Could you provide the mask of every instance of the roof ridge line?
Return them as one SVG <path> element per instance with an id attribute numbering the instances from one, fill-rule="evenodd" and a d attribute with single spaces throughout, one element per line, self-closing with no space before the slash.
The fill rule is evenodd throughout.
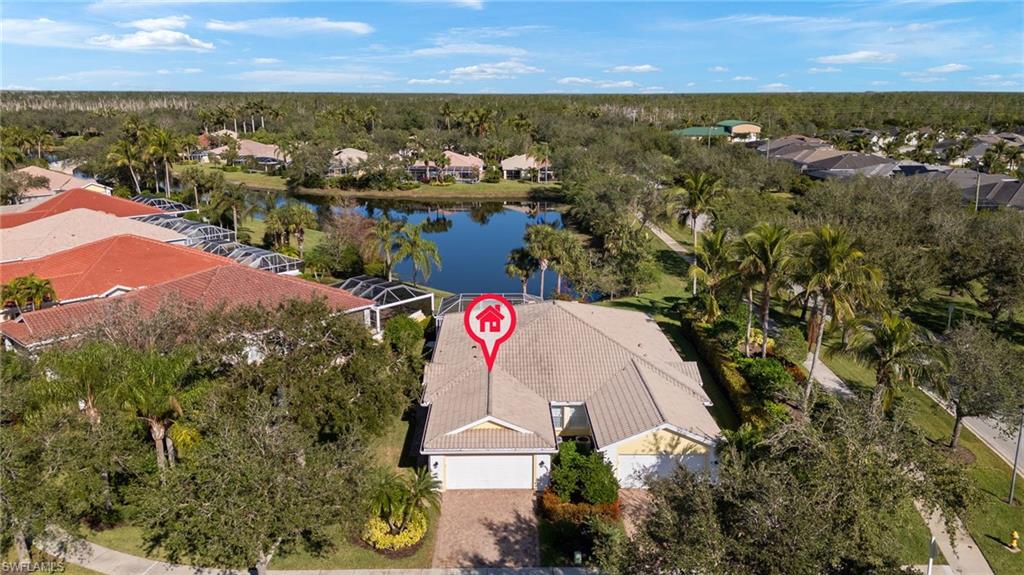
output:
<path id="1" fill-rule="evenodd" d="M 658 414 L 659 419 L 663 422 L 667 422 L 667 419 L 662 408 L 659 404 L 653 393 L 651 392 L 650 385 L 637 364 L 636 358 L 631 358 L 633 367 L 636 371 L 638 376 L 643 384 L 644 391 L 645 391 L 652 402 Z"/>

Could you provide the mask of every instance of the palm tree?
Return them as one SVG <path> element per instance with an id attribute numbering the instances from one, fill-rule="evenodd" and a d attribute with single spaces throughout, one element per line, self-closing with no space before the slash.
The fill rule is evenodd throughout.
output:
<path id="1" fill-rule="evenodd" d="M 167 436 L 167 430 L 183 412 L 182 404 L 194 389 L 190 389 L 187 383 L 188 375 L 192 367 L 193 355 L 189 349 L 182 348 L 166 354 L 153 350 L 123 349 L 122 361 L 124 367 L 116 384 L 114 395 L 123 409 L 146 423 L 155 449 L 158 468 L 162 470 L 169 464 L 173 467 L 175 460 L 173 444 Z"/>
<path id="2" fill-rule="evenodd" d="M 37 158 L 43 158 L 44 150 L 48 152 L 53 145 L 54 141 L 53 134 L 43 129 L 37 129 L 30 132 L 30 140 L 32 144 L 36 149 L 36 154 Z"/>
<path id="3" fill-rule="evenodd" d="M 669 202 L 675 205 L 674 211 L 679 215 L 684 223 L 688 217 L 691 223 L 693 238 L 693 245 L 697 246 L 697 231 L 696 227 L 698 217 L 709 210 L 712 202 L 723 189 L 721 180 L 715 176 L 704 172 L 686 174 L 683 180 L 683 188 L 685 196 L 682 202 Z M 697 280 L 695 276 L 692 281 L 692 295 L 696 294 Z"/>
<path id="4" fill-rule="evenodd" d="M 451 131 L 451 122 L 455 114 L 451 105 L 448 101 L 444 101 L 440 109 L 440 114 L 443 120 L 445 125 L 446 131 Z"/>
<path id="5" fill-rule="evenodd" d="M 31 305 L 31 309 L 36 310 L 40 309 L 44 302 L 56 300 L 56 294 L 49 279 L 40 278 L 33 273 L 24 276 L 18 277 L 11 280 L 0 288 L 0 296 L 5 304 L 12 303 L 20 309 L 25 309 Z"/>
<path id="6" fill-rule="evenodd" d="M 100 423 L 104 406 L 112 402 L 118 362 L 123 357 L 122 350 L 116 345 L 94 340 L 90 340 L 72 349 L 60 348 L 46 352 L 40 359 L 40 367 L 47 376 L 38 379 L 36 388 L 44 402 L 67 406 L 82 412 L 93 427 Z"/>
<path id="7" fill-rule="evenodd" d="M 556 230 L 548 224 L 535 224 L 527 227 L 524 237 L 526 250 L 537 260 L 540 271 L 540 298 L 544 299 L 545 274 L 551 261 L 557 256 L 557 244 Z"/>
<path id="8" fill-rule="evenodd" d="M 139 178 L 135 170 L 135 166 L 141 162 L 141 152 L 138 146 L 129 139 L 124 138 L 115 142 L 111 147 L 107 155 L 107 160 L 118 167 L 127 167 L 130 173 L 135 188 L 136 194 L 141 194 L 141 188 Z"/>
<path id="9" fill-rule="evenodd" d="M 723 230 L 708 232 L 702 236 L 694 251 L 695 259 L 694 264 L 690 266 L 688 273 L 691 278 L 704 284 L 707 290 L 704 321 L 713 322 L 720 314 L 717 296 L 721 284 L 732 274 L 734 264 L 732 250 Z"/>
<path id="10" fill-rule="evenodd" d="M 524 248 L 516 248 L 510 251 L 505 267 L 506 274 L 511 278 L 518 278 L 521 282 L 524 298 L 527 294 L 527 288 L 528 280 L 538 268 L 538 261 Z"/>
<path id="11" fill-rule="evenodd" d="M 793 232 L 781 224 L 757 224 L 750 232 L 741 237 L 737 245 L 740 271 L 746 276 L 762 285 L 762 296 L 760 316 L 762 330 L 767 340 L 771 295 L 776 283 L 786 276 L 793 262 L 791 248 Z M 767 357 L 767 345 L 762 345 L 761 356 Z"/>
<path id="12" fill-rule="evenodd" d="M 946 363 L 946 358 L 942 348 L 928 331 L 916 325 L 910 319 L 893 312 L 885 312 L 878 318 L 858 324 L 859 330 L 851 340 L 848 349 L 860 360 L 875 368 L 876 384 L 872 394 L 872 410 L 877 415 L 890 408 L 895 395 L 903 385 L 915 385 L 916 380 L 928 377 L 941 370 Z"/>
<path id="13" fill-rule="evenodd" d="M 292 202 L 283 208 L 284 214 L 283 222 L 286 228 L 286 238 L 293 234 L 296 237 L 300 259 L 304 256 L 304 237 L 306 229 L 315 229 L 318 224 L 315 213 L 306 205 L 299 202 Z"/>
<path id="14" fill-rule="evenodd" d="M 397 238 L 397 251 L 395 255 L 396 262 L 400 262 L 411 258 L 413 269 L 413 284 L 416 285 L 417 271 L 423 274 L 424 281 L 428 280 L 432 269 L 432 264 L 441 269 L 441 257 L 436 244 L 422 236 L 423 224 L 417 225 L 406 224 Z"/>
<path id="15" fill-rule="evenodd" d="M 814 373 L 819 358 L 826 318 L 831 314 L 834 321 L 844 323 L 855 318 L 856 305 L 869 301 L 881 287 L 881 273 L 877 268 L 866 263 L 864 254 L 844 231 L 835 229 L 827 224 L 807 234 L 801 243 L 801 256 L 808 270 L 805 289 L 808 297 L 814 298 L 817 318 L 815 322 L 812 316 L 814 350 L 804 392 L 804 410 L 808 408 Z"/>
<path id="16" fill-rule="evenodd" d="M 424 466 L 412 472 L 411 476 L 402 477 L 393 471 L 388 470 L 379 472 L 370 499 L 370 511 L 385 521 L 392 534 L 402 533 L 415 512 L 430 507 L 436 510 L 440 508 L 440 483 Z"/>
<path id="17" fill-rule="evenodd" d="M 173 134 L 167 130 L 158 128 L 151 131 L 148 135 L 146 153 L 154 162 L 162 163 L 164 170 L 165 195 L 169 197 L 171 190 L 171 165 L 180 155 L 180 140 Z"/>
<path id="18" fill-rule="evenodd" d="M 374 250 L 384 259 L 387 280 L 392 281 L 393 260 L 397 246 L 397 235 L 401 226 L 401 222 L 397 222 L 390 220 L 385 214 L 375 221 L 373 228 L 371 230 L 371 241 L 373 242 Z"/>
<path id="19" fill-rule="evenodd" d="M 551 149 L 549 145 L 545 142 L 537 142 L 529 148 L 529 156 L 532 157 L 537 165 L 537 172 L 536 181 L 540 183 L 540 175 L 544 165 L 550 161 Z"/>
<path id="20" fill-rule="evenodd" d="M 203 212 L 213 221 L 224 222 L 226 215 L 230 213 L 233 232 L 237 234 L 239 230 L 239 221 L 247 218 L 256 210 L 256 206 L 249 202 L 247 196 L 247 188 L 241 184 L 225 185 L 221 190 L 213 190 Z"/>

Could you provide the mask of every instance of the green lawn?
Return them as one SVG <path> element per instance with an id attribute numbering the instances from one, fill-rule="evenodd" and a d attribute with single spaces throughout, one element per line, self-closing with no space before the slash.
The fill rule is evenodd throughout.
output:
<path id="1" fill-rule="evenodd" d="M 1011 470 L 1009 466 L 969 430 L 965 428 L 961 434 L 960 445 L 974 454 L 976 459 L 968 468 L 969 477 L 980 491 L 981 502 L 967 519 L 967 528 L 997 575 L 1024 573 L 1024 554 L 1012 555 L 1002 547 L 1013 529 L 1020 531 L 1024 523 L 1024 506 L 1011 507 L 1004 502 L 1008 494 Z M 954 419 L 943 409 L 919 390 L 915 389 L 903 395 L 903 399 L 913 410 L 912 420 L 930 440 L 940 444 L 948 442 Z M 828 355 L 824 361 L 836 374 L 856 387 L 868 389 L 874 386 L 875 378 L 870 368 L 850 358 L 840 355 Z M 925 543 L 919 540 L 914 547 L 919 547 Z M 1018 495 L 1018 502 L 1024 500 L 1024 496 Z"/>
<path id="2" fill-rule="evenodd" d="M 259 245 L 263 238 L 266 228 L 264 220 L 253 218 L 248 218 L 241 223 L 240 227 L 248 230 L 250 234 L 250 242 L 254 245 Z M 304 251 L 308 253 L 322 241 L 325 235 L 323 231 L 314 229 L 306 229 L 304 239 Z M 290 243 L 298 250 L 297 243 L 293 235 Z"/>
<path id="3" fill-rule="evenodd" d="M 915 322 L 937 333 L 945 332 L 948 319 L 950 302 L 954 305 L 953 316 L 953 324 L 966 320 L 982 322 L 987 325 L 991 325 L 991 319 L 989 315 L 978 308 L 977 304 L 970 298 L 962 295 L 951 296 L 938 290 L 933 290 L 921 302 L 911 306 L 907 313 Z M 1024 348 L 1024 324 L 1021 320 L 1024 316 L 1024 309 L 1019 309 L 1013 314 L 1017 321 L 1012 322 L 1003 320 L 993 327 L 1001 336 Z"/>
<path id="4" fill-rule="evenodd" d="M 457 200 L 468 199 L 523 200 L 537 200 L 556 201 L 563 198 L 560 183 L 539 183 L 502 180 L 496 183 L 458 183 L 446 186 L 422 185 L 411 190 L 396 190 L 382 191 L 360 190 L 316 189 L 303 188 L 298 191 L 304 194 L 343 197 L 405 199 L 442 199 Z M 218 167 L 202 163 L 201 169 L 222 171 L 227 182 L 242 184 L 256 190 L 284 191 L 288 188 L 284 178 L 260 173 L 234 172 L 223 171 Z M 177 173 L 189 166 L 177 164 L 174 169 Z"/>

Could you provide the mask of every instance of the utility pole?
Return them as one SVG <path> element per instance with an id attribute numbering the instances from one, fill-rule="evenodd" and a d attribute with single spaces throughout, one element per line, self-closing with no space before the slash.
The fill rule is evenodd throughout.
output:
<path id="1" fill-rule="evenodd" d="M 1010 491 L 1008 501 L 1009 505 L 1014 506 L 1014 494 L 1017 475 L 1018 464 L 1021 448 L 1021 442 L 1022 434 L 1024 434 L 1024 404 L 1020 405 L 1021 418 L 1018 430 L 1018 435 L 1016 444 L 1016 448 L 1011 476 L 1011 480 Z"/>

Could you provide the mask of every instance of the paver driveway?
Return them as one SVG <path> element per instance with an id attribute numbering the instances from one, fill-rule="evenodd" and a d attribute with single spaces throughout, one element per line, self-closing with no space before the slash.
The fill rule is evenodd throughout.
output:
<path id="1" fill-rule="evenodd" d="M 443 495 L 433 560 L 433 568 L 473 567 L 527 567 L 539 565 L 538 527 L 534 507 L 536 493 L 529 490 L 448 490 Z"/>

